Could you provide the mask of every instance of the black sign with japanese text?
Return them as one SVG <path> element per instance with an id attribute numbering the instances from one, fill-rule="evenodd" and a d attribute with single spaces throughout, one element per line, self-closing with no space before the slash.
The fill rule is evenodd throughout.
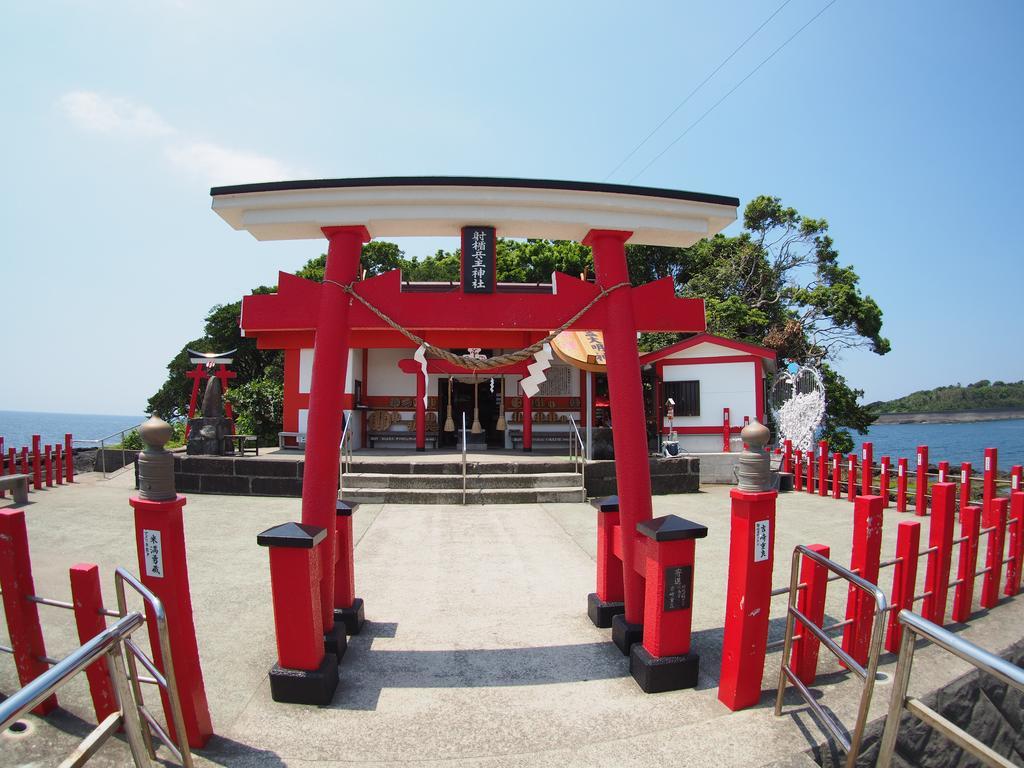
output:
<path id="1" fill-rule="evenodd" d="M 665 567 L 664 610 L 669 611 L 690 609 L 692 604 L 692 591 L 693 571 L 692 566 L 685 566 Z"/>
<path id="2" fill-rule="evenodd" d="M 493 293 L 495 288 L 495 259 L 496 237 L 494 227 L 480 226 L 468 226 L 462 228 L 462 284 L 464 293 Z"/>

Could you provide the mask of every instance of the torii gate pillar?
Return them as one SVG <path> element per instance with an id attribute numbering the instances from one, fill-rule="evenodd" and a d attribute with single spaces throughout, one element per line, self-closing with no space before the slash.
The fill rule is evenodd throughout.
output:
<path id="1" fill-rule="evenodd" d="M 652 506 L 646 425 L 631 288 L 621 288 L 610 293 L 605 299 L 608 322 L 603 330 L 606 356 L 616 474 L 619 502 L 624 591 L 624 616 L 614 618 L 613 623 L 624 618 L 625 627 L 613 626 L 613 636 L 624 635 L 626 646 L 619 645 L 627 654 L 629 643 L 640 639 L 644 615 L 644 580 L 637 568 L 636 553 L 641 547 L 637 525 L 652 518 Z M 633 232 L 614 230 L 591 230 L 582 243 L 592 248 L 598 283 L 606 288 L 629 280 L 624 244 Z"/>
<path id="2" fill-rule="evenodd" d="M 318 544 L 321 548 L 320 600 L 324 633 L 329 633 L 334 625 L 334 574 L 337 557 L 352 557 L 351 553 L 336 553 L 336 504 L 338 495 L 339 447 L 342 429 L 342 407 L 343 387 L 338 385 L 346 379 L 350 336 L 348 316 L 351 299 L 341 287 L 353 282 L 358 277 L 362 245 L 371 239 L 364 226 L 323 227 L 329 244 L 317 320 L 311 381 L 306 450 L 302 496 L 301 523 L 325 529 L 327 536 Z"/>

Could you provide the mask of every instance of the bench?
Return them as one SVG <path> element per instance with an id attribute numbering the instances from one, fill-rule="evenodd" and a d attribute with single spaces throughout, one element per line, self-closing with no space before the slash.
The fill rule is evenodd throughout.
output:
<path id="1" fill-rule="evenodd" d="M 407 445 L 415 446 L 416 439 L 416 435 L 415 431 L 406 430 L 402 431 L 367 432 L 367 439 L 369 447 L 376 447 L 376 443 L 392 444 L 396 447 Z M 436 449 L 437 437 L 437 433 L 426 432 L 425 437 L 425 445 Z"/>
<path id="2" fill-rule="evenodd" d="M 226 447 L 233 447 L 237 453 L 243 456 L 246 455 L 246 450 L 250 445 L 254 450 L 257 457 L 259 454 L 258 440 L 256 435 L 249 435 L 235 434 L 224 436 Z"/>
<path id="3" fill-rule="evenodd" d="M 29 475 L 25 474 L 8 475 L 0 476 L 0 490 L 11 490 L 15 503 L 20 504 L 24 504 L 28 502 L 29 481 Z"/>
<path id="4" fill-rule="evenodd" d="M 306 433 L 302 432 L 278 432 L 278 443 L 279 449 L 290 448 L 297 448 L 301 450 L 305 450 L 306 438 Z M 292 444 L 287 444 L 290 439 Z"/>

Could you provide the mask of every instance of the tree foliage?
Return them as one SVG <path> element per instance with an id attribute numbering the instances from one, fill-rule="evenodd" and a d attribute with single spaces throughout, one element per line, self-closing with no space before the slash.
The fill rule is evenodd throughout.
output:
<path id="1" fill-rule="evenodd" d="M 274 445 L 277 441 L 277 434 L 281 429 L 283 414 L 283 383 L 267 375 L 244 383 L 239 386 L 230 388 L 224 396 L 232 405 L 236 414 L 236 424 L 239 434 L 256 435 L 260 445 Z"/>
<path id="2" fill-rule="evenodd" d="M 998 381 L 981 380 L 963 387 L 959 384 L 942 386 L 930 390 L 916 391 L 904 397 L 889 401 L 872 403 L 867 406 L 873 413 L 953 412 L 967 410 L 1002 409 L 1024 409 L 1024 380 L 1010 383 Z"/>

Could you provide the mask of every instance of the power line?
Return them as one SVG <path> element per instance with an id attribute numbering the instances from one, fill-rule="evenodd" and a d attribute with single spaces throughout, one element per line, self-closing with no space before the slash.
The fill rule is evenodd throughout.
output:
<path id="1" fill-rule="evenodd" d="M 629 153 L 604 179 L 606 181 L 610 178 L 635 155 L 638 150 L 652 137 L 706 84 L 755 36 L 792 0 L 785 0 L 782 4 L 767 18 L 700 83 L 652 130 Z"/>
<path id="2" fill-rule="evenodd" d="M 788 38 L 720 99 L 691 124 L 638 172 L 628 181 L 631 183 L 648 170 L 651 166 L 689 133 L 695 127 L 705 119 L 708 115 L 737 90 L 763 66 L 782 50 L 790 42 L 834 4 L 838 0 L 831 0 L 823 8 Z"/>

